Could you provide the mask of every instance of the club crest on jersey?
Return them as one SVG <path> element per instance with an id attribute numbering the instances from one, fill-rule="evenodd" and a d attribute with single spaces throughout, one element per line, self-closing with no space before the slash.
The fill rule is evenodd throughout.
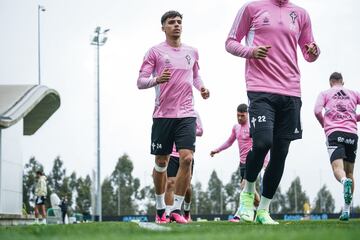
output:
<path id="1" fill-rule="evenodd" d="M 295 11 L 293 11 L 288 15 L 290 16 L 292 20 L 292 24 L 295 24 L 295 21 L 298 16 L 297 15 Z"/>
<path id="2" fill-rule="evenodd" d="M 186 55 L 185 58 L 187 61 L 190 66 L 191 61 L 191 57 L 188 55 Z"/>
<path id="3" fill-rule="evenodd" d="M 337 104 L 336 107 L 337 111 L 342 112 L 346 112 L 347 110 L 346 105 L 342 104 Z"/>

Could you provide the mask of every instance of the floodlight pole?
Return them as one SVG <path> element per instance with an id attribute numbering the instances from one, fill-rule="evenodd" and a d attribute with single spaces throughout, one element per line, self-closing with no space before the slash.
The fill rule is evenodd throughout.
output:
<path id="1" fill-rule="evenodd" d="M 101 182 L 101 177 L 100 173 L 101 167 L 100 169 L 101 164 L 100 157 L 100 46 L 104 45 L 107 39 L 104 35 L 105 33 L 109 31 L 109 29 L 106 30 L 101 32 L 101 28 L 100 27 L 96 27 L 95 32 L 95 34 L 91 42 L 91 45 L 95 45 L 96 46 L 97 68 L 97 180 L 97 188 L 96 207 L 96 211 L 95 211 L 98 215 L 99 216 L 98 221 L 101 222 L 102 220 L 102 203 Z"/>
<path id="2" fill-rule="evenodd" d="M 41 60 L 40 41 L 40 14 L 41 16 L 40 12 L 43 11 L 43 12 L 47 10 L 43 7 L 44 6 L 38 5 L 38 85 L 42 84 L 41 83 Z"/>

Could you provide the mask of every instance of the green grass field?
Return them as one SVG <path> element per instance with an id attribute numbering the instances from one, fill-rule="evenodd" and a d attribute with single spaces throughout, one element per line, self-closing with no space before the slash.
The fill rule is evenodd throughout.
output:
<path id="1" fill-rule="evenodd" d="M 352 220 L 347 223 L 340 222 L 336 220 L 329 220 L 327 221 L 316 221 L 282 222 L 276 226 L 265 226 L 253 224 L 243 224 L 224 222 L 195 222 L 185 225 L 173 224 L 167 224 L 168 231 L 157 231 L 140 228 L 137 223 L 110 222 L 96 223 L 89 223 L 66 225 L 41 225 L 0 227 L 0 240 L 15 240 L 20 239 L 33 240 L 64 239 L 108 240 L 117 239 L 154 239 L 159 240 L 164 239 L 168 240 L 185 239 L 217 240 L 244 239 L 264 239 L 285 240 L 300 239 L 325 240 L 360 239 L 360 220 Z"/>

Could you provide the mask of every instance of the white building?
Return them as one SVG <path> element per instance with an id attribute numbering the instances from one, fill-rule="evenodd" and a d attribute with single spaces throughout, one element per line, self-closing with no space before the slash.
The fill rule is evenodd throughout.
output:
<path id="1" fill-rule="evenodd" d="M 23 173 L 22 150 L 22 141 L 23 135 L 33 135 L 50 117 L 60 106 L 60 95 L 54 90 L 41 85 L 0 85 L 0 218 L 5 216 L 12 217 L 21 217 L 22 213 L 22 181 Z"/>

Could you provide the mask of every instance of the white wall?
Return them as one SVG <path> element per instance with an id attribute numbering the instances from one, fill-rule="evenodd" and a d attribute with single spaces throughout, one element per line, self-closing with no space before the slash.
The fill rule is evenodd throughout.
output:
<path id="1" fill-rule="evenodd" d="M 22 150 L 23 126 L 23 121 L 21 121 L 7 129 L 0 129 L 0 214 L 21 214 L 22 210 L 22 182 L 23 168 L 22 157 L 23 159 Z"/>

